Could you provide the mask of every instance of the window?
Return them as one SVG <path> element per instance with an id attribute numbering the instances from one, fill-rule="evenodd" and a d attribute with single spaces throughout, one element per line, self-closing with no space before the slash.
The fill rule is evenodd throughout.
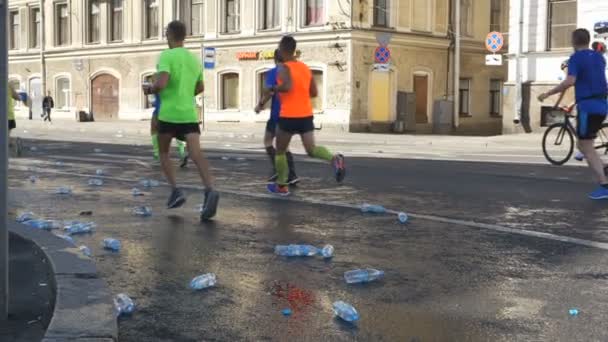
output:
<path id="1" fill-rule="evenodd" d="M 30 8 L 30 26 L 29 30 L 30 38 L 30 45 L 29 43 L 30 48 L 40 48 L 41 28 L 41 17 L 40 8 Z"/>
<path id="2" fill-rule="evenodd" d="M 577 0 L 549 0 L 548 41 L 548 49 L 552 49 L 569 48 L 571 44 L 571 34 L 577 27 Z"/>
<path id="3" fill-rule="evenodd" d="M 70 93 L 70 83 L 69 78 L 65 77 L 60 77 L 56 79 L 55 90 L 55 96 L 54 98 L 57 109 L 63 109 L 65 110 L 71 108 Z"/>
<path id="4" fill-rule="evenodd" d="M 55 28 L 56 26 L 55 45 L 57 46 L 64 46 L 70 44 L 70 35 L 69 16 L 68 7 L 67 3 L 59 3 L 55 5 Z"/>
<path id="5" fill-rule="evenodd" d="M 461 35 L 470 37 L 473 35 L 472 28 L 472 0 L 461 0 L 461 6 L 460 4 L 461 14 L 461 18 L 460 25 Z"/>
<path id="6" fill-rule="evenodd" d="M 323 93 L 324 85 L 324 78 L 323 71 L 319 70 L 312 70 L 312 72 L 313 78 L 317 86 L 318 91 L 318 95 L 316 98 L 312 98 L 311 101 L 312 101 L 313 109 L 315 112 L 319 112 L 323 110 L 323 108 L 324 102 L 323 104 L 324 97 L 323 99 L 324 91 Z"/>
<path id="7" fill-rule="evenodd" d="M 259 30 L 268 30 L 278 28 L 280 27 L 280 0 L 260 0 L 260 19 Z"/>
<path id="8" fill-rule="evenodd" d="M 470 116 L 470 79 L 460 79 L 459 92 L 459 112 L 460 116 Z"/>
<path id="9" fill-rule="evenodd" d="M 413 17 L 412 26 L 413 30 L 430 32 L 432 30 L 431 25 L 432 21 L 431 17 L 432 11 L 432 2 L 425 0 L 414 0 L 413 7 Z"/>
<path id="10" fill-rule="evenodd" d="M 305 0 L 304 3 L 305 8 L 304 11 L 305 14 L 304 23 L 305 26 L 321 26 L 325 24 L 324 21 L 325 13 L 324 4 L 324 0 Z"/>
<path id="11" fill-rule="evenodd" d="M 265 88 L 269 70 L 265 70 L 263 71 L 258 73 L 258 86 L 257 90 L 256 103 L 261 99 L 261 97 Z M 263 110 L 265 110 L 270 109 L 271 105 L 271 101 L 269 101 L 264 104 Z"/>
<path id="12" fill-rule="evenodd" d="M 159 30 L 159 25 L 158 0 L 144 0 L 144 13 L 145 20 L 144 31 L 144 37 L 147 39 L 153 39 L 158 38 Z"/>
<path id="13" fill-rule="evenodd" d="M 100 29 L 101 21 L 100 0 L 89 0 L 88 7 L 87 12 L 88 10 L 88 28 L 87 43 L 100 43 Z"/>
<path id="14" fill-rule="evenodd" d="M 19 16 L 19 11 L 15 10 L 9 12 L 9 23 L 10 27 L 9 42 L 9 50 L 19 49 L 19 35 L 20 31 L 19 24 L 20 23 Z"/>
<path id="15" fill-rule="evenodd" d="M 501 97 L 503 80 L 498 80 L 494 79 L 490 81 L 490 115 L 495 116 L 501 116 Z"/>
<path id="16" fill-rule="evenodd" d="M 490 7 L 490 32 L 502 32 L 502 22 L 503 4 L 503 0 L 491 0 Z"/>
<path id="17" fill-rule="evenodd" d="M 152 95 L 144 95 L 143 98 L 143 108 L 146 109 L 153 108 L 154 106 L 153 99 L 154 101 L 154 96 Z M 154 83 L 154 74 L 150 74 L 143 77 L 143 82 L 141 83 L 146 82 L 152 84 Z"/>
<path id="18" fill-rule="evenodd" d="M 223 11 L 224 15 L 224 33 L 236 33 L 240 31 L 240 0 L 224 0 L 224 7 Z"/>
<path id="19" fill-rule="evenodd" d="M 239 109 L 239 74 L 231 72 L 229 73 L 225 73 L 220 76 L 221 90 L 221 101 L 220 108 L 223 110 Z"/>
<path id="20" fill-rule="evenodd" d="M 186 25 L 187 31 L 187 35 L 192 36 L 199 36 L 204 34 L 204 0 L 174 0 L 174 5 L 177 11 L 176 19 L 180 20 Z"/>
<path id="21" fill-rule="evenodd" d="M 117 41 L 122 41 L 123 37 L 123 0 L 111 0 L 109 4 L 109 21 L 110 27 L 109 31 L 110 35 L 110 41 L 116 42 Z"/>
<path id="22" fill-rule="evenodd" d="M 389 25 L 388 21 L 389 15 L 389 8 L 388 4 L 389 0 L 373 0 L 373 26 L 380 27 L 388 27 Z"/>

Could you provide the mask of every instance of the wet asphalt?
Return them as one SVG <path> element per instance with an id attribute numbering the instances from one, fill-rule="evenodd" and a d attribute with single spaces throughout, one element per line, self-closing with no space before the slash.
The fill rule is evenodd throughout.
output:
<path id="1" fill-rule="evenodd" d="M 593 186 L 583 168 L 461 162 L 348 158 L 349 174 L 343 187 L 333 183 L 328 166 L 298 155 L 296 160 L 302 182 L 293 195 L 298 201 L 262 198 L 269 162 L 258 150 L 234 153 L 211 151 L 209 157 L 218 179 L 218 188 L 232 191 L 222 193 L 220 212 L 212 223 L 199 223 L 197 208 L 202 199 L 193 165 L 177 173 L 190 198 L 185 207 L 171 211 L 164 209 L 168 190 L 165 186 L 144 190 L 144 197 L 132 198 L 130 191 L 142 177 L 161 180 L 157 166 L 151 164 L 150 147 L 35 141 L 38 150 L 11 162 L 9 198 L 15 211 L 27 210 L 48 218 L 94 220 L 98 226 L 96 233 L 76 237 L 77 243 L 91 247 L 98 268 L 114 293 L 127 292 L 138 304 L 135 315 L 120 319 L 120 341 L 571 341 L 607 341 L 606 324 L 608 285 L 607 251 L 555 241 L 413 218 L 406 226 L 399 223 L 393 215 L 369 216 L 350 208 L 322 203 L 339 202 L 357 205 L 364 202 L 379 203 L 395 210 L 469 220 L 608 243 L 605 203 L 590 202 L 585 196 Z M 289 259 L 273 256 L 273 245 L 285 243 L 331 244 L 337 249 L 331 262 L 317 258 Z M 346 285 L 342 277 L 345 271 L 363 266 L 386 270 L 385 280 L 361 286 Z M 355 327 L 333 318 L 331 302 L 344 299 L 358 309 L 362 319 Z M 216 272 L 219 286 L 200 292 L 192 292 L 187 285 L 195 275 Z M 124 249 L 119 253 L 105 252 L 100 245 L 104 237 L 120 238 Z M 90 188 L 86 181 L 101 167 L 108 176 L 103 187 Z M 152 218 L 133 217 L 131 207 L 148 204 L 153 210 Z M 73 196 L 58 196 L 52 192 L 60 185 L 73 186 Z M 80 211 L 93 210 L 92 217 L 79 217 Z M 293 315 L 285 318 L 280 311 L 291 307 Z M 581 310 L 575 318 L 567 313 L 572 307 Z M 28 182 L 31 175 L 40 177 L 36 183 Z"/>

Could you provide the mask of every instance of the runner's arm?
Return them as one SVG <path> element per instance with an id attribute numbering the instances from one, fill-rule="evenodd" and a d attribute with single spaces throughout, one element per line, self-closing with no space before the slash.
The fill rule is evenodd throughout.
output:
<path id="1" fill-rule="evenodd" d="M 167 72 L 159 72 L 156 77 L 156 80 L 154 84 L 148 88 L 147 93 L 148 94 L 156 94 L 160 93 L 163 89 L 167 87 L 170 78 L 170 74 Z M 143 90 L 146 91 L 146 89 Z"/>
<path id="2" fill-rule="evenodd" d="M 288 92 L 291 90 L 292 86 L 292 82 L 291 75 L 288 67 L 280 67 L 279 70 L 279 74 L 278 78 L 283 82 L 281 84 L 277 86 L 273 89 L 271 90 L 275 90 L 278 92 Z"/>
<path id="3" fill-rule="evenodd" d="M 204 84 L 202 80 L 199 80 L 196 85 L 195 93 L 194 95 L 196 96 L 204 92 Z"/>
<path id="4" fill-rule="evenodd" d="M 318 88 L 315 80 L 314 77 L 310 79 L 311 80 L 309 92 L 310 97 L 312 98 L 316 98 L 318 95 Z"/>
<path id="5" fill-rule="evenodd" d="M 576 83 L 576 76 L 572 75 L 569 75 L 564 81 L 557 86 L 547 92 L 543 93 L 538 96 L 538 101 L 543 102 L 548 97 L 558 93 L 564 92 L 571 87 Z"/>

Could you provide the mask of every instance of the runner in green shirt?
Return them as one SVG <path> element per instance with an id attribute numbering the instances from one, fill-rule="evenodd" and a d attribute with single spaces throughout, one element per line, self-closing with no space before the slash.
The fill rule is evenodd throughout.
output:
<path id="1" fill-rule="evenodd" d="M 161 166 L 166 177 L 173 189 L 167 204 L 169 209 L 181 207 L 186 201 L 184 194 L 177 186 L 173 167 L 169 158 L 169 150 L 172 139 L 176 138 L 186 141 L 190 157 L 197 167 L 202 181 L 205 187 L 205 194 L 201 220 L 207 220 L 215 216 L 219 199 L 219 193 L 213 190 L 213 181 L 207 160 L 200 147 L 200 131 L 198 116 L 195 105 L 195 96 L 204 91 L 202 66 L 198 58 L 184 47 L 184 41 L 186 34 L 186 26 L 179 21 L 174 21 L 168 24 L 166 34 L 170 48 L 162 52 L 158 64 L 157 77 L 154 85 L 142 87 L 145 94 L 159 94 L 161 102 L 158 121 L 158 137 Z"/>

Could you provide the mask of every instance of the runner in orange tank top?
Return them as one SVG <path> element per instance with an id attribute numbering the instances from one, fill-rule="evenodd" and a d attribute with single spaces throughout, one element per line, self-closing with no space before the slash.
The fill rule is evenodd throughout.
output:
<path id="1" fill-rule="evenodd" d="M 315 145 L 314 132 L 313 111 L 311 99 L 317 96 L 318 90 L 311 72 L 307 65 L 295 59 L 296 41 L 292 36 L 284 36 L 279 45 L 279 51 L 284 62 L 279 68 L 278 86 L 272 87 L 271 92 L 280 94 L 281 108 L 276 137 L 276 150 L 275 165 L 278 175 L 277 183 L 268 184 L 268 190 L 272 193 L 284 196 L 289 195 L 288 182 L 288 164 L 286 155 L 292 136 L 296 134 L 300 136 L 307 153 L 311 157 L 328 161 L 332 163 L 337 182 L 342 182 L 345 176 L 345 169 L 344 156 L 340 154 L 333 155 L 327 148 Z"/>

